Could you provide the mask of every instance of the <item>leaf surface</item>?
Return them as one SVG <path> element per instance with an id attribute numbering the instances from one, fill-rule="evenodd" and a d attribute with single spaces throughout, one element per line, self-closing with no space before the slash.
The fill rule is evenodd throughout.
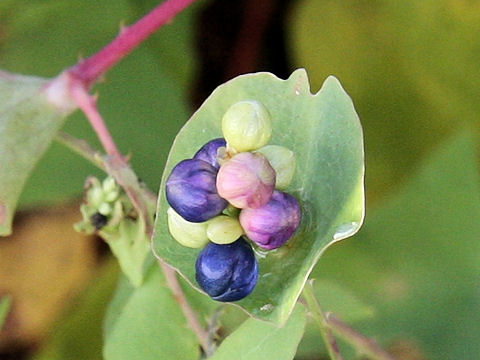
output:
<path id="1" fill-rule="evenodd" d="M 265 359 L 290 360 L 294 358 L 298 344 L 300 341 L 305 328 L 306 320 L 305 308 L 299 303 L 290 317 L 284 326 L 279 328 L 274 325 L 252 318 L 244 322 L 238 329 L 225 339 L 210 360 L 228 360 L 232 359 L 245 360 L 261 360 Z"/>
<path id="2" fill-rule="evenodd" d="M 9 235 L 11 231 L 11 224 L 20 194 L 27 179 L 37 162 L 41 158 L 62 125 L 65 117 L 49 103 L 41 90 L 46 83 L 46 79 L 16 75 L 0 72 L 0 210 L 0 235 Z"/>
<path id="3" fill-rule="evenodd" d="M 329 77 L 316 95 L 310 93 L 307 75 L 304 70 L 297 70 L 286 80 L 282 80 L 269 73 L 250 74 L 238 77 L 217 88 L 179 133 L 172 147 L 163 176 L 159 196 L 154 240 L 154 252 L 174 267 L 195 287 L 195 261 L 199 251 L 181 246 L 170 236 L 167 226 L 167 203 L 165 197 L 165 182 L 173 167 L 181 160 L 192 157 L 199 148 L 209 140 L 221 136 L 221 117 L 231 104 L 241 100 L 254 99 L 263 103 L 272 114 L 273 132 L 270 144 L 283 145 L 293 150 L 297 158 L 297 167 L 294 179 L 287 191 L 299 199 L 303 208 L 301 225 L 295 236 L 283 247 L 275 251 L 258 253 L 260 275 L 258 283 L 252 294 L 236 303 L 255 317 L 281 324 L 288 318 L 311 270 L 326 247 L 334 242 L 350 236 L 357 231 L 363 220 L 364 204 L 363 191 L 363 143 L 361 126 L 351 100 L 334 77 Z"/>
<path id="4" fill-rule="evenodd" d="M 170 290 L 167 286 L 159 266 L 152 266 L 144 282 L 140 287 L 133 289 L 125 279 L 120 283 L 120 289 L 113 301 L 107 314 L 107 320 L 104 334 L 105 338 L 104 357 L 107 360 L 136 359 L 148 360 L 165 359 L 194 360 L 199 357 L 199 346 L 195 335 L 188 327 L 186 320 Z"/>

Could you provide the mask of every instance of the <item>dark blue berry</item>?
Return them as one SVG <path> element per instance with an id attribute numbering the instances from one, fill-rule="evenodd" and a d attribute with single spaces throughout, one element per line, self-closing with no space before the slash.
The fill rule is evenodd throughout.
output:
<path id="1" fill-rule="evenodd" d="M 108 218 L 104 215 L 98 212 L 97 212 L 90 217 L 90 221 L 93 226 L 98 230 L 102 229 L 108 222 Z"/>
<path id="2" fill-rule="evenodd" d="M 222 245 L 211 242 L 205 247 L 199 255 L 196 262 L 196 279 L 201 288 L 211 297 L 215 300 L 225 302 L 237 301 L 249 295 L 253 290 L 257 282 L 259 273 L 258 264 L 251 246 L 242 238 L 240 238 L 232 244 Z"/>
<path id="3" fill-rule="evenodd" d="M 204 222 L 220 214 L 227 206 L 228 202 L 217 194 L 216 183 L 217 170 L 211 165 L 203 160 L 195 159 L 188 159 L 180 162 L 172 171 L 166 183 L 166 197 L 168 202 L 173 209 L 186 220 L 192 222 Z"/>
<path id="4" fill-rule="evenodd" d="M 194 159 L 199 159 L 207 162 L 218 170 L 220 166 L 217 157 L 219 148 L 226 147 L 226 143 L 225 139 L 221 138 L 216 139 L 212 140 L 207 143 L 201 148 L 197 152 L 194 157 Z"/>

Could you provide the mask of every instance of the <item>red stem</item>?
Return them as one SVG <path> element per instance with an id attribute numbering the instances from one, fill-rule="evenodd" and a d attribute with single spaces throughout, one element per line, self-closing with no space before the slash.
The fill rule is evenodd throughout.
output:
<path id="1" fill-rule="evenodd" d="M 136 23 L 128 27 L 122 28 L 118 36 L 109 44 L 93 56 L 82 61 L 68 71 L 88 88 L 101 78 L 102 75 L 162 26 L 166 24 L 195 0 L 166 0 L 145 16 Z"/>

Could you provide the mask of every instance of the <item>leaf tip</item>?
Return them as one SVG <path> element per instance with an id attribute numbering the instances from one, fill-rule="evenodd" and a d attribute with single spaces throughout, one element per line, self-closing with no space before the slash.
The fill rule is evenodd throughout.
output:
<path id="1" fill-rule="evenodd" d="M 294 91 L 296 95 L 300 95 L 302 93 L 310 93 L 310 86 L 308 76 L 306 70 L 303 68 L 299 68 L 294 71 L 287 80 L 294 84 Z"/>

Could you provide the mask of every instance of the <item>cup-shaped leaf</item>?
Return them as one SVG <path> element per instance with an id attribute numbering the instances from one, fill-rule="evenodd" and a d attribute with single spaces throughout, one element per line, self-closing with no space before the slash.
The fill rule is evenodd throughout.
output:
<path id="1" fill-rule="evenodd" d="M 195 262 L 200 250 L 183 247 L 172 238 L 167 227 L 167 204 L 165 196 L 165 182 L 173 167 L 184 159 L 191 158 L 200 147 L 208 141 L 222 136 L 221 120 L 223 115 L 231 105 L 242 100 L 253 99 L 262 103 L 271 114 L 272 134 L 269 144 L 285 146 L 293 151 L 297 160 L 295 174 L 291 183 L 284 191 L 296 197 L 302 209 L 302 219 L 299 227 L 292 238 L 281 248 L 270 251 L 256 250 L 260 273 L 257 285 L 250 295 L 235 303 L 255 317 L 281 324 L 285 322 L 292 310 L 312 269 L 325 249 L 331 244 L 354 234 L 363 222 L 364 210 L 364 165 L 362 129 L 352 102 L 335 77 L 329 77 L 319 92 L 311 95 L 306 71 L 296 70 L 287 80 L 282 80 L 269 73 L 250 74 L 238 77 L 218 87 L 192 117 L 179 133 L 172 147 L 166 166 L 160 189 L 153 247 L 155 253 L 177 269 L 194 287 L 198 288 L 195 278 Z"/>
<path id="2" fill-rule="evenodd" d="M 0 235 L 7 235 L 11 233 L 11 224 L 18 199 L 22 189 L 29 175 L 37 162 L 41 158 L 62 125 L 66 114 L 63 114 L 47 101 L 43 87 L 47 83 L 46 79 L 9 74 L 0 71 L 0 217 Z"/>

